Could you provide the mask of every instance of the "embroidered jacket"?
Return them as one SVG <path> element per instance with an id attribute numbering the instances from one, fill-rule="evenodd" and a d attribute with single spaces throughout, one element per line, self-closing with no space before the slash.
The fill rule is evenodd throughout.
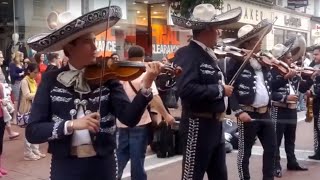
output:
<path id="1" fill-rule="evenodd" d="M 305 77 L 306 81 L 307 79 L 308 88 L 309 90 L 311 86 L 313 86 L 312 90 L 313 94 L 316 98 L 320 98 L 320 75 L 316 75 L 314 79 L 312 79 L 309 77 Z M 315 64 L 315 61 L 313 61 L 310 65 L 310 67 L 320 66 L 319 64 Z"/>
<path id="2" fill-rule="evenodd" d="M 67 120 L 76 119 L 78 108 L 82 106 L 86 115 L 92 112 L 97 112 L 99 104 L 99 87 L 91 87 L 91 92 L 88 94 L 83 94 L 82 96 L 74 91 L 73 87 L 67 88 L 56 80 L 57 75 L 61 72 L 70 69 L 66 67 L 60 70 L 49 71 L 43 75 L 42 80 L 37 91 L 32 108 L 28 126 L 26 128 L 26 138 L 31 143 L 37 144 L 49 141 L 49 153 L 52 153 L 53 157 L 65 157 L 70 155 L 71 147 L 72 135 L 64 135 L 64 125 Z M 103 156 L 113 154 L 116 147 L 115 138 L 116 125 L 113 116 L 114 115 L 121 121 L 128 126 L 133 127 L 138 123 L 147 105 L 152 98 L 152 95 L 146 97 L 139 92 L 131 104 L 121 85 L 118 80 L 110 80 L 102 86 L 101 107 L 100 116 L 101 114 L 100 131 L 95 135 L 91 134 L 91 138 L 93 145 L 98 155 Z"/>
<path id="3" fill-rule="evenodd" d="M 299 90 L 300 92 L 305 93 L 306 89 L 306 81 L 300 81 L 301 78 L 298 76 L 296 76 L 289 80 L 290 79 L 284 79 L 284 76 L 274 69 L 271 70 L 272 78 L 272 100 L 274 101 L 278 101 L 286 104 L 287 96 L 290 95 L 290 83 L 294 91 L 294 93 L 296 93 L 298 86 L 300 80 Z"/>
<path id="4" fill-rule="evenodd" d="M 183 70 L 181 75 L 177 77 L 177 84 L 176 84 L 179 96 L 181 99 L 183 110 L 182 114 L 189 113 L 212 113 L 212 115 L 217 113 L 221 113 L 225 111 L 224 96 L 224 89 L 222 83 L 222 79 L 223 75 L 216 62 L 204 49 L 195 42 L 191 41 L 189 45 L 181 48 L 175 53 L 175 57 L 174 64 L 180 66 Z"/>
<path id="5" fill-rule="evenodd" d="M 250 64 L 249 62 L 248 62 L 243 70 L 233 84 L 234 88 L 232 96 L 230 98 L 230 107 L 236 114 L 236 116 L 243 112 L 240 107 L 240 105 L 243 105 L 250 106 L 254 103 L 256 91 L 256 82 L 257 76 L 254 69 L 253 68 Z M 229 82 L 240 67 L 243 61 L 234 59 L 230 59 L 228 63 L 228 70 L 227 72 L 228 80 Z M 267 88 L 268 94 L 265 94 L 265 96 L 269 96 L 269 105 L 270 103 L 270 98 L 271 92 L 270 94 L 271 88 L 271 76 L 270 69 L 263 66 L 262 67 L 262 71 L 264 80 L 264 84 Z"/>

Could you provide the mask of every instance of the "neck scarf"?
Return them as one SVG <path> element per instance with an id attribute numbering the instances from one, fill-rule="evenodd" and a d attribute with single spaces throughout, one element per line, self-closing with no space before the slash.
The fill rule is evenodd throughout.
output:
<path id="1" fill-rule="evenodd" d="M 29 89 L 31 93 L 36 93 L 37 88 L 37 84 L 35 80 L 35 79 L 30 78 L 30 76 L 27 76 L 25 77 L 28 83 Z"/>

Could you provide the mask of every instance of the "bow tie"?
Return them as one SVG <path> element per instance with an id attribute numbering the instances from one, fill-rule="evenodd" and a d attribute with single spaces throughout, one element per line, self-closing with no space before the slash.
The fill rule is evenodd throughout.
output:
<path id="1" fill-rule="evenodd" d="M 84 72 L 80 70 L 69 70 L 67 71 L 61 72 L 57 77 L 57 81 L 64 85 L 64 86 L 69 87 L 74 86 L 75 93 L 76 92 L 77 92 L 81 94 L 87 94 L 92 91 L 83 76 Z"/>

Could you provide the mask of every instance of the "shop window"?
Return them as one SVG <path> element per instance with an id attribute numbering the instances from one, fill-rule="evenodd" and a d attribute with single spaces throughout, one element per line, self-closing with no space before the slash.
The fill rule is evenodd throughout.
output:
<path id="1" fill-rule="evenodd" d="M 67 0 L 54 0 L 56 1 L 48 0 L 33 0 L 33 16 L 38 17 L 46 17 L 48 14 L 48 12 L 53 11 L 63 12 L 66 11 L 67 4 Z"/>
<path id="2" fill-rule="evenodd" d="M 275 27 L 274 32 L 274 44 L 280 44 L 284 43 L 285 31 L 280 29 L 276 29 Z"/>

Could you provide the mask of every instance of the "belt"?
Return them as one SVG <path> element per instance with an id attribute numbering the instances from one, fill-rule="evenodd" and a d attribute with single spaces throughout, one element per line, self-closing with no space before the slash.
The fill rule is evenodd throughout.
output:
<path id="1" fill-rule="evenodd" d="M 203 113 L 191 113 L 193 116 L 205 118 L 210 118 L 210 119 L 215 117 L 217 119 L 220 121 L 224 120 L 224 118 L 226 114 L 227 113 L 214 113 L 216 114 L 212 113 L 205 112 Z"/>
<path id="2" fill-rule="evenodd" d="M 297 103 L 283 103 L 275 101 L 273 101 L 272 104 L 273 106 L 287 108 L 292 109 L 296 109 L 297 107 Z"/>
<path id="3" fill-rule="evenodd" d="M 245 111 L 254 112 L 258 112 L 256 113 L 262 114 L 266 113 L 268 110 L 268 106 L 266 106 L 258 108 L 252 107 L 253 106 L 240 105 L 241 109 Z"/>
<path id="4" fill-rule="evenodd" d="M 94 146 L 90 144 L 86 144 L 86 145 L 75 146 L 71 147 L 71 155 L 75 156 L 79 158 L 83 158 L 96 156 L 97 155 L 93 147 Z"/>

